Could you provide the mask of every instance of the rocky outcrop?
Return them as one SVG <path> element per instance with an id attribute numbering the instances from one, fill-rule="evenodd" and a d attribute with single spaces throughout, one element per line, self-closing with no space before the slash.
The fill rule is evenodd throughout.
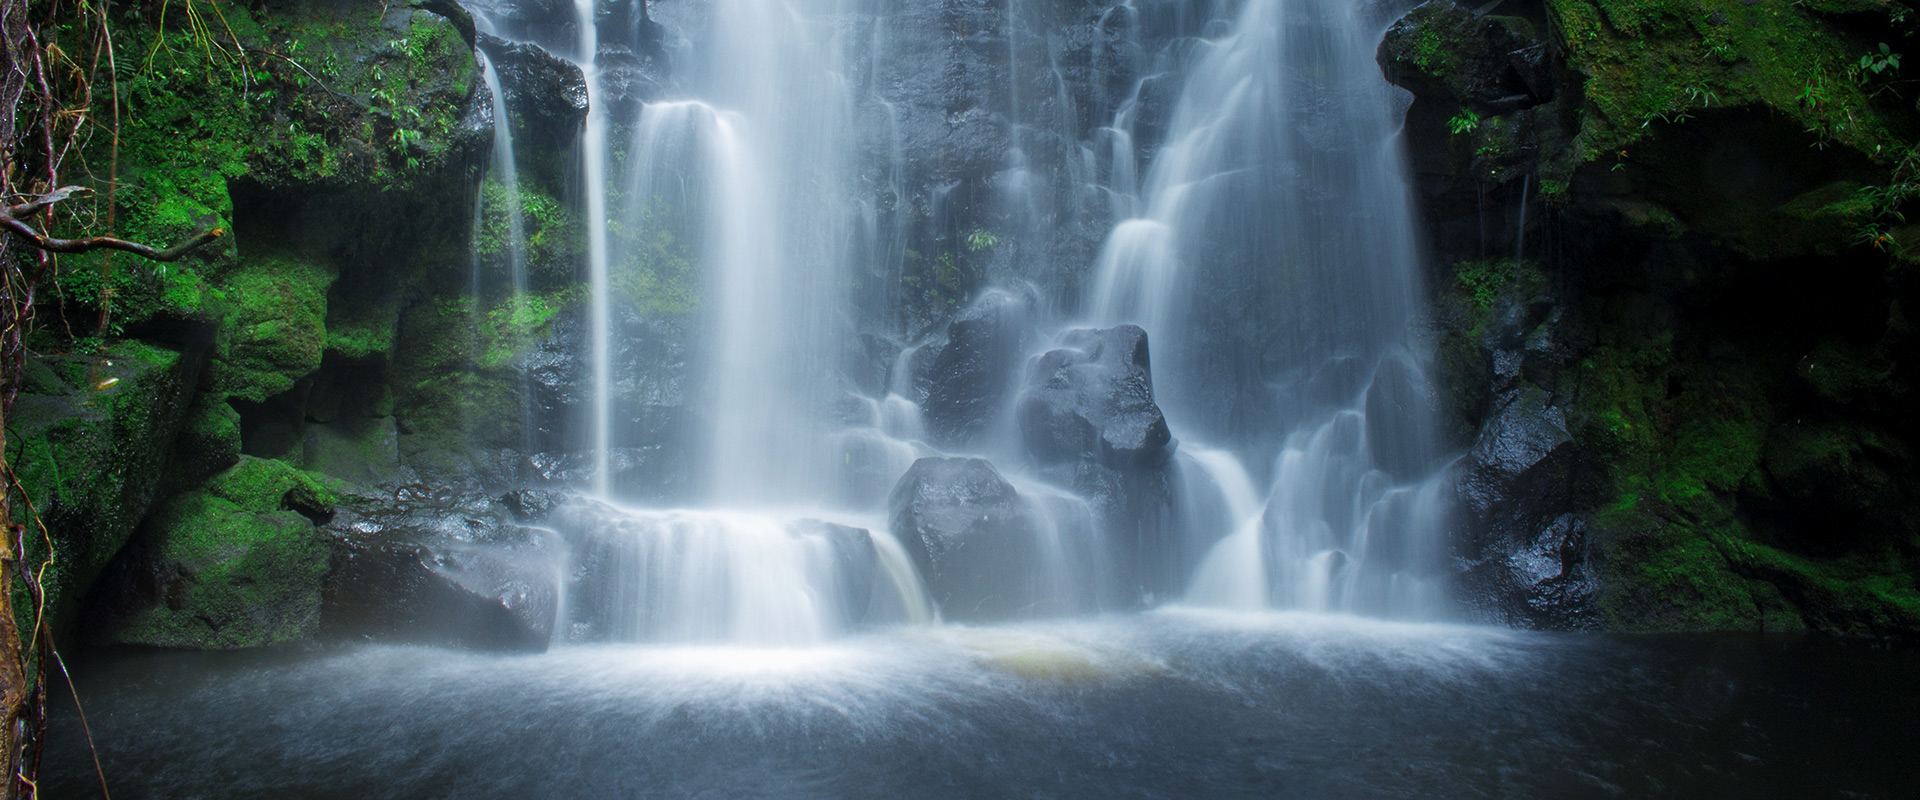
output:
<path id="1" fill-rule="evenodd" d="M 104 578 L 94 608 L 108 619 L 99 629 L 109 642 L 152 646 L 225 649 L 294 643 L 313 635 L 319 627 L 323 581 L 329 569 L 330 547 L 315 524 L 330 519 L 338 500 L 337 484 L 269 459 L 243 458 L 240 463 L 208 482 L 205 488 L 177 496 L 146 522 L 138 541 L 120 554 Z"/>
<path id="2" fill-rule="evenodd" d="M 1405 129 L 1436 255 L 1434 368 L 1448 439 L 1467 454 L 1454 468 L 1460 515 L 1453 542 L 1463 595 L 1489 619 L 1529 626 L 1664 630 L 1812 628 L 1847 634 L 1908 635 L 1920 629 L 1912 538 L 1916 498 L 1894 487 L 1911 482 L 1915 429 L 1886 404 L 1911 394 L 1912 334 L 1898 309 L 1916 302 L 1897 265 L 1906 257 L 1898 231 L 1873 223 L 1872 197 L 1905 181 L 1885 154 L 1907 149 L 1890 131 L 1913 124 L 1910 112 L 1871 103 L 1875 77 L 1830 85 L 1815 103 L 1795 98 L 1809 80 L 1788 64 L 1858 62 L 1860 44 L 1890 35 L 1897 22 L 1868 8 L 1806 5 L 1771 13 L 1683 4 L 1672 14 L 1641 16 L 1583 0 L 1474 5 L 1433 0 L 1395 24 L 1379 51 L 1384 71 L 1415 94 Z"/>

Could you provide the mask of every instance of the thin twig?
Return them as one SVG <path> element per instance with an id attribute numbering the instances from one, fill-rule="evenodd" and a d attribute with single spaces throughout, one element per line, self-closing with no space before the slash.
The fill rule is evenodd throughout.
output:
<path id="1" fill-rule="evenodd" d="M 48 651 L 53 657 L 69 687 L 70 695 L 73 699 L 101 786 L 103 798 L 111 800 L 103 768 L 77 690 L 63 659 L 49 641 L 47 645 Z"/>

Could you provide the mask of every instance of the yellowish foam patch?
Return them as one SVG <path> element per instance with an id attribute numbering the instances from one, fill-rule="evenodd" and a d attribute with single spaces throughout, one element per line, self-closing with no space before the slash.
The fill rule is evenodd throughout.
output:
<path id="1" fill-rule="evenodd" d="M 952 630 L 962 645 L 975 652 L 977 661 L 988 668 L 1031 679 L 1067 682 L 1083 682 L 1151 674 L 1164 670 L 1164 665 L 1123 649 L 1071 641 L 1038 633 L 1023 631 L 961 628 Z"/>

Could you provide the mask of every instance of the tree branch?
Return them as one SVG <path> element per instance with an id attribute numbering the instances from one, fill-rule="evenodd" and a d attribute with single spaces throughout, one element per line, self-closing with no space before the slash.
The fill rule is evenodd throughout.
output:
<path id="1" fill-rule="evenodd" d="M 49 252 L 60 253 L 80 253 L 98 250 L 115 250 L 132 253 L 154 261 L 169 262 L 176 261 L 191 252 L 226 235 L 226 229 L 214 228 L 200 233 L 163 251 L 147 245 L 110 237 L 98 236 L 75 239 L 59 239 L 43 236 L 22 220 L 9 216 L 0 216 L 0 227 L 33 247 Z"/>
<path id="2" fill-rule="evenodd" d="M 79 186 L 66 186 L 51 191 L 22 203 L 7 206 L 6 213 L 17 219 L 26 219 L 57 202 L 86 196 L 92 193 L 91 189 Z"/>

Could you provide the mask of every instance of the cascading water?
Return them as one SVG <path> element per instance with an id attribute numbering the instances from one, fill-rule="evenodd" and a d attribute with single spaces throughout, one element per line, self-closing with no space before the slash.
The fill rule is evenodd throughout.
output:
<path id="1" fill-rule="evenodd" d="M 1091 315 L 1099 323 L 1137 322 L 1155 336 L 1158 398 L 1173 427 L 1193 438 L 1232 442 L 1243 458 L 1265 459 L 1260 443 L 1281 435 L 1264 508 L 1248 507 L 1232 455 L 1203 450 L 1193 463 L 1221 484 L 1235 515 L 1188 590 L 1195 602 L 1242 607 L 1262 605 L 1417 616 L 1437 613 L 1433 592 L 1438 516 L 1429 492 L 1406 488 L 1432 472 L 1431 436 L 1417 400 L 1421 378 L 1401 349 L 1415 309 L 1417 258 L 1393 98 L 1372 62 L 1383 21 L 1370 6 L 1337 0 L 1246 3 L 1232 31 L 1198 52 L 1138 202 L 1146 213 L 1116 225 L 1100 257 Z M 1125 154 L 1125 120 L 1115 122 L 1115 159 Z M 1127 173 L 1116 167 L 1116 190 Z"/>
<path id="2" fill-rule="evenodd" d="M 993 459 L 977 479 L 1016 545 L 1018 569 L 990 580 L 977 604 L 1025 615 L 1073 614 L 1160 600 L 1183 587 L 1190 601 L 1244 608 L 1279 606 L 1411 615 L 1430 601 L 1422 576 L 1433 493 L 1418 488 L 1432 461 L 1417 402 L 1418 371 L 1400 347 L 1413 312 L 1415 254 L 1396 144 L 1393 103 L 1370 58 L 1382 20 L 1333 0 L 1248 3 L 1228 34 L 1170 45 L 1091 139 L 1061 154 L 1072 186 L 1091 187 L 1105 174 L 1104 201 L 1086 207 L 1051 190 L 1028 145 L 1052 147 L 1075 130 L 1076 106 L 1050 42 L 1044 59 L 1030 57 L 1032 13 L 1015 3 L 1003 15 L 1010 66 L 1005 163 L 990 197 L 1004 219 L 1009 270 L 1054 251 L 1055 226 L 1099 208 L 1133 214 L 1108 235 L 1097 266 L 1091 322 L 1140 322 L 1154 338 L 1160 402 L 1185 446 L 1173 459 L 1172 511 L 1153 511 L 1153 478 L 1034 465 L 1013 405 L 1020 368 L 975 365 L 972 380 L 1010 382 L 967 435 L 944 449 Z M 953 431 L 930 431 L 916 376 L 948 357 L 900 347 L 881 388 L 852 391 L 841 361 L 861 315 L 852 304 L 877 298 L 861 281 L 898 279 L 909 227 L 902 114 L 875 77 L 892 53 L 885 12 L 840 1 L 715 0 L 684 20 L 693 39 L 670 91 L 623 120 L 610 112 L 593 1 L 576 0 L 577 45 L 590 103 L 580 149 L 589 248 L 592 492 L 554 523 L 577 549 L 573 633 L 594 638 L 808 644 L 864 621 L 925 617 L 926 556 L 913 556 L 876 512 L 919 459 L 946 454 L 923 441 Z M 618 324 L 637 287 L 660 279 L 641 244 L 664 237 L 682 243 L 704 287 L 698 307 L 700 408 L 690 433 L 698 509 L 631 509 L 615 499 Z M 1015 360 L 1053 308 L 1075 306 L 1056 289 L 987 290 L 962 312 Z M 1137 166 L 1143 85 L 1187 76 L 1149 169 Z M 1081 333 L 1049 357 L 1125 373 L 1124 363 L 1099 361 L 1108 334 Z M 1199 314 L 1223 293 L 1242 295 L 1245 325 L 1222 325 Z M 1139 48 L 1138 10 L 1126 3 L 1108 11 L 1129 48 Z M 954 246 L 997 249 L 998 235 L 955 228 L 936 235 Z M 924 199 L 936 225 L 950 212 L 947 183 Z M 1164 526 L 1187 544 L 1153 544 Z M 846 530 L 808 519 L 864 522 Z M 1106 474 L 1100 489 L 1073 475 Z M 857 145 L 877 129 L 891 141 Z M 1129 490 L 1149 499 L 1118 508 Z M 1153 577 L 1192 568 L 1191 579 Z"/>

